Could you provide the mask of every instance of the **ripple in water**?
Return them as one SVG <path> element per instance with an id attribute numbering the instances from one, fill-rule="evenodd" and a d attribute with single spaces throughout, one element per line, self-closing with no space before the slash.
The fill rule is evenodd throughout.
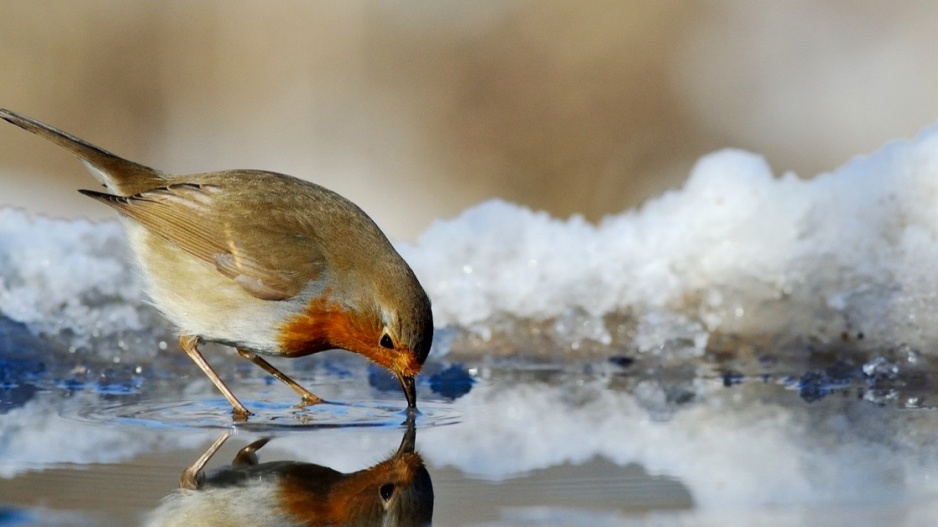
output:
<path id="1" fill-rule="evenodd" d="M 308 406 L 257 400 L 244 400 L 245 405 L 254 413 L 247 422 L 235 423 L 232 418 L 230 404 L 223 398 L 219 397 L 177 402 L 153 401 L 138 401 L 131 403 L 115 403 L 111 401 L 100 401 L 100 405 L 87 405 L 62 412 L 64 418 L 92 422 L 160 428 L 228 428 L 235 426 L 240 429 L 256 431 L 368 427 L 398 427 L 405 421 L 408 412 L 399 404 L 386 404 L 373 400 L 346 402 L 329 402 Z M 458 423 L 462 418 L 451 405 L 443 402 L 426 401 L 420 404 L 417 415 L 418 427 L 439 426 Z"/>

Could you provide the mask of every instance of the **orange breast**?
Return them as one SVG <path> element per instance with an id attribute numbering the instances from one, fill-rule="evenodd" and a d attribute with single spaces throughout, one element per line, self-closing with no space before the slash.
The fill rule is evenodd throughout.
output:
<path id="1" fill-rule="evenodd" d="M 279 342 L 284 354 L 290 357 L 297 357 L 331 349 L 342 349 L 367 355 L 367 350 L 373 347 L 376 330 L 371 328 L 352 313 L 345 311 L 337 304 L 328 302 L 327 298 L 314 298 L 307 307 L 305 312 L 290 318 L 281 327 L 279 333 Z"/>
<path id="2" fill-rule="evenodd" d="M 413 376 L 420 372 L 421 368 L 412 351 L 399 349 L 390 350 L 379 345 L 381 328 L 375 327 L 376 323 L 356 313 L 345 310 L 338 304 L 329 302 L 326 296 L 311 300 L 305 312 L 290 318 L 281 326 L 278 336 L 280 348 L 286 357 L 299 357 L 330 349 L 344 349 L 364 356 L 374 362 L 398 374 Z"/>

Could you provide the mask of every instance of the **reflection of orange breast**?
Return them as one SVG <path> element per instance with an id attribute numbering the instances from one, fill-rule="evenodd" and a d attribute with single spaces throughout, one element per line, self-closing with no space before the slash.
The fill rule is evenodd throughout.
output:
<path id="1" fill-rule="evenodd" d="M 279 344 L 284 355 L 291 357 L 303 356 L 321 351 L 332 349 L 341 349 L 364 354 L 373 347 L 375 330 L 369 330 L 355 314 L 344 310 L 337 304 L 328 302 L 328 296 L 312 299 L 305 311 L 288 319 L 280 328 L 278 335 Z"/>
<path id="2" fill-rule="evenodd" d="M 405 524 L 422 525 L 428 522 L 432 516 L 433 496 L 428 474 L 420 456 L 414 453 L 404 453 L 393 457 L 370 468 L 349 474 L 342 474 L 332 471 L 328 474 L 319 473 L 316 466 L 299 464 L 290 467 L 290 471 L 285 471 L 279 485 L 278 499 L 281 509 L 293 520 L 303 525 L 379 525 L 387 516 L 403 518 Z M 391 506 L 397 511 L 386 511 L 379 492 L 382 484 L 392 484 L 398 495 Z"/>

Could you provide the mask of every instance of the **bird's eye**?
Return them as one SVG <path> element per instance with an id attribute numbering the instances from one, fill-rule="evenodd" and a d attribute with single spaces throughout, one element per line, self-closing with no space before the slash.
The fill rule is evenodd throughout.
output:
<path id="1" fill-rule="evenodd" d="M 384 333 L 380 341 L 380 345 L 385 348 L 389 349 L 393 349 L 394 347 L 393 342 L 390 336 L 386 333 Z"/>
<path id="2" fill-rule="evenodd" d="M 379 493 L 383 501 L 387 502 L 391 499 L 394 489 L 394 485 L 389 483 L 382 485 L 379 489 Z"/>

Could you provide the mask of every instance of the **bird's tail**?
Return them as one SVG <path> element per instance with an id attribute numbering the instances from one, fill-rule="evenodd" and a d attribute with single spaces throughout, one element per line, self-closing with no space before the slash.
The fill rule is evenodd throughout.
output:
<path id="1" fill-rule="evenodd" d="M 79 158 L 97 180 L 103 184 L 112 192 L 120 196 L 131 196 L 166 184 L 165 175 L 158 171 L 122 158 L 55 128 L 30 118 L 5 109 L 0 109 L 0 118 L 46 139 L 66 149 Z"/>

